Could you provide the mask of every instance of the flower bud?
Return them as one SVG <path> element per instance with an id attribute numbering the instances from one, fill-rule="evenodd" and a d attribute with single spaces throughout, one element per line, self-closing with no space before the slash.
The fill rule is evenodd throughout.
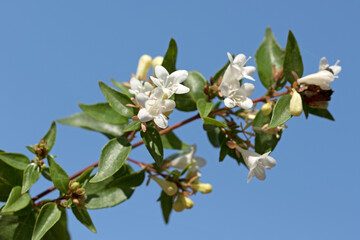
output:
<path id="1" fill-rule="evenodd" d="M 152 64 L 152 58 L 148 55 L 142 55 L 139 60 L 139 61 L 136 74 L 136 78 L 140 80 L 142 79 L 146 79 L 146 76 Z"/>
<path id="2" fill-rule="evenodd" d="M 155 70 L 156 65 L 157 66 L 160 65 L 162 65 L 163 61 L 163 57 L 159 56 L 155 57 L 152 61 L 152 65 Z"/>
<path id="3" fill-rule="evenodd" d="M 299 93 L 294 89 L 292 89 L 293 93 L 293 94 L 290 101 L 290 113 L 294 116 L 300 116 L 303 110 L 302 101 L 302 99 Z"/>
<path id="4" fill-rule="evenodd" d="M 174 182 L 172 182 L 153 176 L 151 176 L 152 179 L 158 183 L 158 184 L 163 190 L 167 195 L 172 196 L 176 194 L 178 190 L 178 188 Z"/>
<path id="5" fill-rule="evenodd" d="M 78 205 L 80 204 L 80 201 L 79 200 L 75 198 L 75 199 L 72 200 L 73 204 Z"/>
<path id="6" fill-rule="evenodd" d="M 72 184 L 71 182 L 70 189 L 72 191 L 73 191 L 79 188 L 80 187 L 80 183 L 78 182 L 73 182 Z"/>
<path id="7" fill-rule="evenodd" d="M 272 103 L 268 103 L 270 102 L 266 103 L 261 107 L 261 108 L 262 113 L 265 115 L 269 115 L 272 111 Z"/>
<path id="8" fill-rule="evenodd" d="M 185 204 L 185 208 L 187 209 L 191 209 L 194 205 L 194 202 L 188 197 L 184 197 Z"/>
<path id="9" fill-rule="evenodd" d="M 212 191 L 212 185 L 207 183 L 204 183 L 198 182 L 191 185 L 192 190 L 193 189 L 200 192 L 205 194 L 213 192 Z"/>
<path id="10" fill-rule="evenodd" d="M 85 194 L 85 189 L 83 188 L 79 188 L 76 190 L 76 194 L 80 196 L 81 196 Z"/>
<path id="11" fill-rule="evenodd" d="M 176 201 L 173 204 L 173 209 L 177 212 L 182 212 L 185 208 L 185 203 L 184 196 L 183 194 L 179 194 Z"/>
<path id="12" fill-rule="evenodd" d="M 62 201 L 61 203 L 60 201 L 60 206 L 66 208 L 67 208 L 67 206 L 68 202 L 66 201 Z"/>

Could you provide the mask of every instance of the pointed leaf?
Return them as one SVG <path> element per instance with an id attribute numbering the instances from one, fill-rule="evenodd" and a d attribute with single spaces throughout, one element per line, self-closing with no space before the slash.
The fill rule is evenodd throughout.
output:
<path id="1" fill-rule="evenodd" d="M 271 120 L 269 125 L 268 128 L 273 128 L 279 126 L 283 124 L 291 118 L 290 107 L 289 108 L 290 105 L 291 95 L 288 94 L 281 97 L 278 100 L 273 110 Z"/>
<path id="2" fill-rule="evenodd" d="M 212 102 L 208 102 L 204 99 L 202 98 L 198 100 L 197 101 L 197 108 L 202 119 L 205 117 L 207 117 L 213 108 L 214 104 Z"/>
<path id="3" fill-rule="evenodd" d="M 145 170 L 141 170 L 141 171 L 115 179 L 110 185 L 109 183 L 109 187 L 136 187 L 140 186 L 143 182 L 145 178 Z"/>
<path id="4" fill-rule="evenodd" d="M 129 132 L 133 131 L 138 130 L 140 129 L 141 123 L 140 121 L 134 121 L 130 122 L 124 129 L 123 132 Z"/>
<path id="5" fill-rule="evenodd" d="M 162 191 L 160 196 L 158 200 L 160 203 L 164 220 L 166 224 L 169 222 L 170 212 L 171 214 L 173 202 L 172 198 L 173 198 L 172 196 L 168 196 L 164 191 Z"/>
<path id="6" fill-rule="evenodd" d="M 29 165 L 30 161 L 25 155 L 17 153 L 14 153 L 0 152 L 0 160 L 9 165 L 17 169 L 22 170 L 23 170 Z"/>
<path id="7" fill-rule="evenodd" d="M 141 131 L 140 133 L 143 141 L 146 147 L 158 166 L 162 165 L 163 159 L 163 147 L 160 135 L 158 131 L 155 128 L 148 126 L 146 132 Z"/>
<path id="8" fill-rule="evenodd" d="M 171 37 L 168 48 L 163 60 L 162 66 L 166 68 L 166 69 L 170 74 L 175 71 L 176 71 L 176 67 L 177 51 L 177 46 L 176 41 L 172 38 Z"/>
<path id="9" fill-rule="evenodd" d="M 124 163 L 130 152 L 132 147 L 128 141 L 124 138 L 116 138 L 111 140 L 106 144 L 102 150 L 98 170 L 96 174 L 90 181 L 92 183 L 100 182 L 110 177 L 120 169 Z"/>
<path id="10" fill-rule="evenodd" d="M 47 180 L 52 182 L 52 181 L 49 168 L 47 167 L 41 171 L 41 175 Z"/>
<path id="11" fill-rule="evenodd" d="M 76 182 L 79 182 L 81 184 L 88 180 L 90 177 L 92 170 L 93 172 L 94 167 L 92 167 L 88 169 L 81 174 L 76 180 Z"/>
<path id="12" fill-rule="evenodd" d="M 226 127 L 228 126 L 224 123 L 217 120 L 213 118 L 208 117 L 204 117 L 203 120 L 204 120 L 204 124 L 217 126 L 220 127 Z"/>
<path id="13" fill-rule="evenodd" d="M 55 121 L 53 121 L 50 128 L 43 138 L 42 138 L 47 144 L 48 152 L 50 152 L 53 147 L 55 143 L 56 135 L 56 125 Z"/>
<path id="14" fill-rule="evenodd" d="M 31 146 L 26 146 L 26 147 L 28 150 L 29 151 L 34 154 L 35 154 L 35 151 L 33 147 Z"/>
<path id="15" fill-rule="evenodd" d="M 163 148 L 168 149 L 174 149 L 181 150 L 188 149 L 189 147 L 189 145 L 184 142 L 183 142 L 171 131 L 167 133 L 162 135 L 161 134 L 161 139 L 163 146 Z"/>
<path id="16" fill-rule="evenodd" d="M 23 171 L 19 170 L 8 165 L 2 161 L 0 161 L 0 201 L 7 201 L 9 194 L 14 186 L 20 186 L 22 185 Z"/>
<path id="17" fill-rule="evenodd" d="M 285 51 L 284 66 L 284 75 L 286 80 L 292 84 L 292 83 L 297 80 L 293 77 L 292 71 L 296 72 L 299 78 L 302 76 L 303 72 L 303 64 L 301 55 L 299 47 L 295 38 L 295 37 L 291 31 L 289 31 L 289 33 L 286 47 Z"/>
<path id="18" fill-rule="evenodd" d="M 51 178 L 53 182 L 55 187 L 62 193 L 66 193 L 68 191 L 69 187 L 69 177 L 66 172 L 62 169 L 58 163 L 56 163 L 53 157 L 54 156 L 48 155 L 47 157 L 49 165 L 50 172 Z"/>
<path id="19" fill-rule="evenodd" d="M 80 108 L 87 114 L 93 118 L 99 121 L 108 123 L 113 124 L 127 124 L 129 120 L 125 117 L 124 117 L 112 109 L 108 103 L 98 103 L 89 105 L 83 104 L 79 104 Z"/>
<path id="20" fill-rule="evenodd" d="M 41 174 L 40 171 L 40 167 L 35 163 L 30 163 L 32 164 L 28 164 L 28 165 L 24 171 L 23 178 L 22 190 L 20 191 L 23 193 L 27 192 L 30 188 L 39 178 Z"/>
<path id="21" fill-rule="evenodd" d="M 36 221 L 33 232 L 32 239 L 33 240 L 41 240 L 42 237 L 58 222 L 61 217 L 61 211 L 60 211 L 55 203 L 50 202 L 50 203 L 45 204 L 41 209 Z"/>
<path id="22" fill-rule="evenodd" d="M 65 209 L 62 209 L 61 212 L 61 217 L 59 221 L 47 232 L 43 238 L 43 240 L 60 240 L 58 239 L 65 240 L 70 240 L 70 237 L 67 226 L 67 218 Z M 35 222 L 34 220 L 34 222 L 33 225 Z"/>
<path id="23" fill-rule="evenodd" d="M 97 233 L 97 231 L 90 217 L 90 216 L 85 208 L 82 208 L 72 207 L 72 211 L 75 216 L 79 221 L 80 222 L 91 231 L 94 233 Z"/>
<path id="24" fill-rule="evenodd" d="M 218 127 L 214 127 L 206 131 L 207 133 L 208 138 L 210 142 L 214 147 L 219 148 L 221 146 L 219 140 L 220 129 Z M 214 126 L 212 125 L 203 125 L 206 126 Z"/>
<path id="25" fill-rule="evenodd" d="M 35 223 L 35 218 L 34 213 L 30 211 L 30 212 L 25 215 L 19 216 L 8 216 L 8 215 L 0 217 L 0 239 L 5 240 L 27 240 L 31 239 L 32 234 L 34 225 Z"/>
<path id="26" fill-rule="evenodd" d="M 10 193 L 9 197 L 6 203 L 2 209 L 1 212 L 1 214 L 11 213 L 19 211 L 25 208 L 26 207 L 30 204 L 31 198 L 29 194 L 28 193 L 22 194 L 21 193 L 21 187 L 19 186 L 15 186 Z"/>
<path id="27" fill-rule="evenodd" d="M 130 88 L 122 83 L 119 82 L 112 78 L 111 77 L 111 81 L 115 87 L 116 87 L 124 94 L 131 98 L 131 97 L 135 96 L 129 92 L 129 90 Z"/>

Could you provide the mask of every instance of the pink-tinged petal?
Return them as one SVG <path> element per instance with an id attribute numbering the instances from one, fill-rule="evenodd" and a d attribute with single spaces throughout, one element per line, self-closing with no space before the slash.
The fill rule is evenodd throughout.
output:
<path id="1" fill-rule="evenodd" d="M 236 107 L 236 103 L 233 99 L 229 98 L 225 98 L 224 103 L 226 107 L 231 108 L 232 108 Z"/>
<path id="2" fill-rule="evenodd" d="M 162 79 L 160 79 L 150 76 L 150 78 L 154 84 L 158 87 L 160 87 L 160 88 L 164 86 L 164 83 Z"/>
<path id="3" fill-rule="evenodd" d="M 164 129 L 165 128 L 168 126 L 168 121 L 166 117 L 167 116 L 162 115 L 164 114 L 159 114 L 159 115 L 154 117 L 154 121 L 157 126 Z"/>
<path id="4" fill-rule="evenodd" d="M 162 66 L 159 65 L 155 67 L 155 73 L 156 77 L 165 81 L 169 75 L 168 71 Z"/>
<path id="5" fill-rule="evenodd" d="M 150 99 L 149 98 L 146 94 L 142 93 L 140 93 L 135 96 L 136 100 L 139 104 L 141 107 L 145 107 L 146 105 L 146 101 Z"/>
<path id="6" fill-rule="evenodd" d="M 189 92 L 190 90 L 191 89 L 181 84 L 178 84 L 178 85 L 175 92 L 177 94 L 184 94 Z"/>
<path id="7" fill-rule="evenodd" d="M 139 109 L 141 110 L 139 111 L 137 117 L 138 115 L 139 120 L 142 122 L 147 122 L 152 120 L 153 119 L 153 115 L 152 117 L 144 107 L 143 109 Z"/>
<path id="8" fill-rule="evenodd" d="M 168 112 L 173 110 L 176 106 L 176 105 L 175 101 L 169 99 L 165 99 L 167 100 L 164 100 L 162 104 L 163 104 L 162 107 L 162 112 Z"/>
<path id="9" fill-rule="evenodd" d="M 186 80 L 188 76 L 188 72 L 185 70 L 178 70 L 170 74 L 169 79 L 170 82 L 177 83 L 181 83 Z"/>
<path id="10" fill-rule="evenodd" d="M 246 97 L 244 100 L 240 101 L 237 102 L 238 105 L 242 108 L 246 110 L 252 108 L 253 104 L 253 101 L 249 98 Z"/>
<path id="11" fill-rule="evenodd" d="M 253 91 L 254 93 L 255 86 L 253 84 L 249 83 L 245 83 L 241 86 L 241 90 L 242 88 L 244 92 L 247 97 L 251 95 L 252 95 Z"/>
<path id="12" fill-rule="evenodd" d="M 330 66 L 329 65 L 326 58 L 324 57 L 322 58 L 321 59 L 319 65 L 319 71 L 321 71 L 326 69 Z"/>

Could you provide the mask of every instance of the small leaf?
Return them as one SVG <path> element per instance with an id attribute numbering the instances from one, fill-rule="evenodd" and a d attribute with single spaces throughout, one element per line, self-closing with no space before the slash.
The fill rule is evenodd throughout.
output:
<path id="1" fill-rule="evenodd" d="M 120 169 L 124 163 L 130 152 L 132 147 L 128 141 L 124 138 L 114 138 L 107 143 L 102 150 L 98 170 L 96 174 L 90 181 L 92 183 L 100 182 L 110 177 Z"/>
<path id="2" fill-rule="evenodd" d="M 204 117 L 203 120 L 204 120 L 204 124 L 217 126 L 220 127 L 226 127 L 228 126 L 224 123 L 217 120 L 213 118 L 208 117 Z"/>
<path id="3" fill-rule="evenodd" d="M 24 170 L 22 188 L 21 193 L 23 193 L 27 192 L 30 188 L 39 178 L 41 174 L 40 171 L 40 167 L 35 163 L 30 163 L 32 164 L 28 164 L 27 168 Z"/>
<path id="4" fill-rule="evenodd" d="M 50 172 L 51 178 L 53 182 L 55 187 L 62 193 L 66 193 L 68 191 L 69 187 L 69 177 L 66 172 L 62 169 L 58 163 L 56 163 L 53 157 L 54 156 L 48 155 L 47 157 L 49 165 Z"/>
<path id="5" fill-rule="evenodd" d="M 303 105 L 306 118 L 308 118 L 309 113 L 313 115 L 327 119 L 334 121 L 335 121 L 334 117 L 332 115 L 327 109 L 323 109 L 313 108 L 310 107 L 304 103 Z"/>
<path id="6" fill-rule="evenodd" d="M 41 171 L 41 175 L 46 179 L 52 182 L 52 181 L 49 168 L 47 167 Z"/>
<path id="7" fill-rule="evenodd" d="M 220 147 L 219 137 L 220 131 L 221 130 L 217 127 L 214 127 L 206 131 L 207 133 L 208 138 L 210 142 L 213 146 L 217 148 Z M 212 125 L 203 125 L 206 126 L 214 126 Z"/>
<path id="8" fill-rule="evenodd" d="M 20 170 L 24 170 L 29 164 L 30 162 L 28 158 L 25 155 L 17 153 L 14 153 L 0 152 L 0 160 L 1 160 L 5 163 L 15 168 Z"/>
<path id="9" fill-rule="evenodd" d="M 57 120 L 59 123 L 75 127 L 80 127 L 85 129 L 102 133 L 108 136 L 118 137 L 122 135 L 123 134 L 122 127 L 122 126 L 101 122 L 91 117 L 84 113 L 78 113 L 62 119 Z"/>
<path id="10" fill-rule="evenodd" d="M 36 221 L 33 232 L 32 239 L 33 240 L 41 240 L 42 237 L 58 222 L 61 217 L 61 211 L 56 207 L 58 206 L 54 203 L 50 202 L 50 203 L 45 204 L 41 209 Z"/>
<path id="11" fill-rule="evenodd" d="M 31 146 L 26 146 L 26 147 L 28 150 L 29 151 L 34 154 L 35 154 L 35 151 L 33 147 Z"/>
<path id="12" fill-rule="evenodd" d="M 198 100 L 197 101 L 197 108 L 202 119 L 205 117 L 207 117 L 213 108 L 214 104 L 212 102 L 208 102 L 204 99 L 202 98 Z"/>
<path id="13" fill-rule="evenodd" d="M 279 45 L 273 35 L 271 28 L 268 27 L 266 30 L 264 39 L 257 51 L 256 50 L 255 58 L 258 74 L 261 81 L 265 88 L 268 88 L 274 85 L 275 81 L 273 76 L 272 71 L 274 65 L 276 66 L 276 70 L 279 71 L 283 67 L 284 55 L 284 51 Z M 286 82 L 285 81 L 277 84 L 277 89 L 281 89 Z"/>
<path id="14" fill-rule="evenodd" d="M 76 180 L 76 182 L 79 182 L 81 184 L 88 180 L 90 177 L 92 170 L 93 172 L 94 167 L 92 167 L 88 169 L 81 174 Z"/>
<path id="15" fill-rule="evenodd" d="M 117 91 L 111 88 L 104 83 L 100 81 L 99 84 L 101 90 L 112 108 L 122 116 L 129 118 L 130 118 L 137 114 L 135 114 L 135 108 L 129 107 L 125 105 L 129 104 L 133 104 L 129 97 L 124 94 Z"/>
<path id="16" fill-rule="evenodd" d="M 291 97 L 292 96 L 288 94 L 279 98 L 278 101 L 277 101 L 272 113 L 272 117 L 269 125 L 268 128 L 274 128 L 283 124 L 291 118 L 290 108 L 289 108 Z"/>
<path id="17" fill-rule="evenodd" d="M 225 158 L 228 153 L 229 153 L 229 149 L 226 144 L 226 141 L 224 141 L 221 145 L 220 151 L 219 154 L 219 162 L 222 162 Z"/>
<path id="18" fill-rule="evenodd" d="M 299 78 L 302 76 L 303 72 L 303 64 L 301 55 L 299 47 L 295 38 L 295 37 L 291 31 L 289 31 L 289 33 L 286 47 L 285 51 L 284 64 L 284 75 L 286 80 L 292 84 L 292 83 L 297 80 L 293 77 L 292 71 L 296 72 Z"/>
<path id="19" fill-rule="evenodd" d="M 21 193 L 21 187 L 19 186 L 15 186 L 10 193 L 9 197 L 6 203 L 2 209 L 1 212 L 1 214 L 11 213 L 19 211 L 25 208 L 26 207 L 30 204 L 31 198 L 29 194 L 28 193 L 22 194 Z"/>
<path id="20" fill-rule="evenodd" d="M 61 217 L 59 221 L 47 232 L 43 238 L 43 240 L 60 240 L 58 239 L 65 240 L 70 240 L 70 236 L 67 227 L 67 218 L 65 209 L 61 209 Z M 35 219 L 34 221 L 33 225 L 35 223 Z"/>
<path id="21" fill-rule="evenodd" d="M 167 149 L 171 149 L 184 150 L 189 148 L 189 145 L 184 142 L 183 142 L 171 131 L 167 133 L 162 135 L 161 134 L 161 139 L 163 146 L 163 148 Z"/>
<path id="22" fill-rule="evenodd" d="M 219 78 L 223 76 L 226 70 L 230 63 L 230 61 L 229 61 L 214 75 L 213 80 L 213 82 L 216 83 L 219 79 Z"/>
<path id="23" fill-rule="evenodd" d="M 47 144 L 48 152 L 50 152 L 53 147 L 55 143 L 56 135 L 56 125 L 55 121 L 53 121 L 50 128 L 43 138 L 42 138 Z"/>
<path id="24" fill-rule="evenodd" d="M 176 71 L 176 67 L 177 51 L 177 46 L 176 41 L 172 38 L 171 37 L 167 51 L 164 57 L 162 65 L 170 74 L 175 71 Z"/>
<path id="25" fill-rule="evenodd" d="M 146 147 L 158 166 L 162 165 L 163 159 L 163 147 L 160 135 L 158 131 L 155 128 L 148 126 L 146 132 L 140 132 L 141 136 L 142 139 Z"/>
<path id="26" fill-rule="evenodd" d="M 145 177 L 145 170 L 141 170 L 141 171 L 115 179 L 110 185 L 109 183 L 109 187 L 136 187 L 140 186 L 143 182 Z"/>
<path id="27" fill-rule="evenodd" d="M 129 92 L 129 90 L 130 88 L 122 83 L 119 82 L 112 78 L 111 77 L 111 81 L 115 87 L 116 87 L 124 94 L 131 98 L 131 97 L 135 96 Z"/>
<path id="28" fill-rule="evenodd" d="M 160 196 L 158 200 L 159 201 L 160 201 L 162 211 L 164 220 L 166 224 L 169 222 L 170 212 L 171 214 L 173 201 L 172 198 L 172 196 L 168 196 L 164 191 L 162 191 Z"/>
<path id="29" fill-rule="evenodd" d="M 124 117 L 112 109 L 108 103 L 98 103 L 90 105 L 83 104 L 79 104 L 80 108 L 87 114 L 93 118 L 99 121 L 108 123 L 113 124 L 127 124 L 129 120 L 125 117 Z"/>
<path id="30" fill-rule="evenodd" d="M 11 216 L 7 215 L 0 218 L 0 239 L 5 240 L 27 240 L 31 239 L 32 234 L 34 225 L 35 223 L 35 218 L 34 213 L 31 211 L 26 214 L 27 215 L 15 216 Z"/>
<path id="31" fill-rule="evenodd" d="M 132 131 L 139 130 L 141 126 L 141 122 L 139 121 L 134 121 L 130 122 L 124 129 L 123 132 L 128 132 Z"/>
<path id="32" fill-rule="evenodd" d="M 2 161 L 0 161 L 0 201 L 4 201 L 3 202 L 7 201 L 9 194 L 14 186 L 20 186 L 22 185 L 23 171 L 19 170 L 8 165 Z"/>
<path id="33" fill-rule="evenodd" d="M 91 231 L 94 233 L 97 233 L 97 231 L 90 217 L 90 216 L 85 208 L 82 208 L 72 207 L 72 211 L 75 216 L 79 221 L 80 222 Z"/>

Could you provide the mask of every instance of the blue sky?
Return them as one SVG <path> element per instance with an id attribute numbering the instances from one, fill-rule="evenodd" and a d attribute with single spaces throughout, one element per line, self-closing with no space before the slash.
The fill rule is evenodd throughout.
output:
<path id="1" fill-rule="evenodd" d="M 90 212 L 98 231 L 96 235 L 87 230 L 73 216 L 69 217 L 70 233 L 74 239 L 140 239 L 144 238 L 173 239 L 195 238 L 208 239 L 351 239 L 359 239 L 360 210 L 359 203 L 360 198 L 359 187 L 360 164 L 357 152 L 359 128 L 358 90 L 360 86 L 358 76 L 360 31 L 358 27 L 360 3 L 354 0 L 341 4 L 337 1 L 178 1 L 43 1 L 33 2 L 3 0 L 0 4 L 0 110 L 0 148 L 10 152 L 26 152 L 24 146 L 36 143 L 44 134 L 53 120 L 68 116 L 80 110 L 76 103 L 92 103 L 105 101 L 98 87 L 99 79 L 109 84 L 111 76 L 119 81 L 128 81 L 131 73 L 135 73 L 138 59 L 144 53 L 155 56 L 164 54 L 170 37 L 176 38 L 179 49 L 177 68 L 200 71 L 208 80 L 227 60 L 226 52 L 243 53 L 253 56 L 263 38 L 265 27 L 270 26 L 280 44 L 284 47 L 289 29 L 295 34 L 303 57 L 305 75 L 317 71 L 319 59 L 325 55 L 331 64 L 340 58 L 343 70 L 332 85 L 334 92 L 329 108 L 335 118 L 335 122 L 313 117 L 306 121 L 303 116 L 291 119 L 276 150 L 272 154 L 279 164 L 267 174 L 268 178 L 263 183 L 256 179 L 246 184 L 247 170 L 228 157 L 222 164 L 217 161 L 218 149 L 212 148 L 201 128 L 201 121 L 194 122 L 175 132 L 186 142 L 199 145 L 197 155 L 207 159 L 208 165 L 202 169 L 203 181 L 213 184 L 213 193 L 208 195 L 198 195 L 193 198 L 195 205 L 193 210 L 172 214 L 169 225 L 164 225 L 157 199 L 160 189 L 154 183 L 138 188 L 130 200 L 114 208 Z M 97 160 L 107 139 L 99 134 L 59 125 L 57 141 L 53 151 L 59 158 L 60 164 L 71 174 Z M 132 151 L 131 157 L 140 161 L 150 161 L 149 155 L 142 148 Z M 170 121 L 171 125 L 195 113 L 178 113 Z M 264 92 L 256 75 L 256 90 L 252 97 L 259 97 Z M 31 194 L 36 194 L 49 185 L 48 181 L 37 184 Z M 253 58 L 248 64 L 254 64 Z"/>

